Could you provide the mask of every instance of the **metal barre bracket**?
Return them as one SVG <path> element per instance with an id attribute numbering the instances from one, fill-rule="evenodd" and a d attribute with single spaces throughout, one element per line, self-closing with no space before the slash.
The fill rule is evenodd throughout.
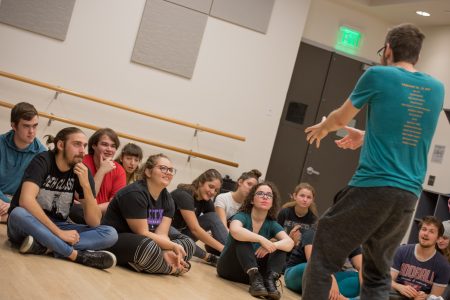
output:
<path id="1" fill-rule="evenodd" d="M 47 124 L 48 127 L 52 125 L 51 124 L 53 120 L 52 118 L 49 118 Z M 49 114 L 53 116 L 55 114 L 51 113 Z"/>

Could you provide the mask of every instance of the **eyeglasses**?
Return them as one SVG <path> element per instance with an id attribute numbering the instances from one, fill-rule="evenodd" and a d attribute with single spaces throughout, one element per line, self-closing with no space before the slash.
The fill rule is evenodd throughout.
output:
<path id="1" fill-rule="evenodd" d="M 382 56 L 383 56 L 384 51 L 386 48 L 386 46 L 384 46 L 377 51 L 377 55 L 381 57 Z"/>
<path id="2" fill-rule="evenodd" d="M 273 194 L 271 193 L 265 193 L 261 191 L 259 191 L 255 193 L 255 197 L 256 196 L 260 198 L 262 198 L 273 199 Z"/>
<path id="3" fill-rule="evenodd" d="M 162 173 L 172 175 L 172 176 L 175 175 L 177 170 L 174 168 L 170 168 L 166 166 L 162 165 L 159 165 L 154 167 L 158 167 L 161 171 Z"/>

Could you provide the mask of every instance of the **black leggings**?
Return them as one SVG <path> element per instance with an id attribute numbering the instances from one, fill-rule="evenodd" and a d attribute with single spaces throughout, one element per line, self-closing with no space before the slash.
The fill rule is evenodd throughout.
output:
<path id="1" fill-rule="evenodd" d="M 119 265 L 127 267 L 140 272 L 144 272 L 154 274 L 169 274 L 172 270 L 171 266 L 167 264 L 163 257 L 163 250 L 150 238 L 140 235 L 132 233 L 119 233 L 117 243 L 108 250 L 115 254 Z M 169 233 L 170 240 L 178 244 L 182 245 L 187 255 L 186 261 L 190 260 L 194 252 L 195 244 L 190 238 L 178 232 L 175 228 L 171 227 Z"/>
<path id="2" fill-rule="evenodd" d="M 201 227 L 206 231 L 211 231 L 212 237 L 222 244 L 226 244 L 225 243 L 228 233 L 228 231 L 221 221 L 218 216 L 215 212 L 209 212 L 198 217 L 198 221 Z M 210 246 L 205 244 L 206 251 L 202 249 L 197 245 L 194 253 L 194 256 L 202 259 L 206 257 L 206 252 L 214 254 L 216 255 L 220 255 L 220 252 Z M 196 241 L 198 240 L 190 230 L 187 227 L 182 230 L 182 233 L 188 236 L 193 240 Z"/>
<path id="3" fill-rule="evenodd" d="M 286 252 L 279 250 L 269 254 L 262 258 L 258 259 L 255 255 L 255 251 L 253 248 L 252 243 L 248 242 L 242 242 L 234 240 L 222 254 L 217 265 L 217 272 L 220 277 L 233 281 L 248 284 L 249 282 L 249 278 L 247 274 L 247 270 L 257 267 L 262 274 L 271 271 L 281 274 L 282 269 L 286 259 Z"/>

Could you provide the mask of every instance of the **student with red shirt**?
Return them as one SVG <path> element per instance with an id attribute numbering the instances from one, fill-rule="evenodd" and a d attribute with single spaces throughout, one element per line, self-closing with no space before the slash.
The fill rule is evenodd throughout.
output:
<path id="1" fill-rule="evenodd" d="M 89 169 L 94 176 L 96 196 L 96 201 L 104 215 L 109 204 L 109 203 L 117 192 L 122 188 L 126 186 L 126 175 L 125 171 L 121 165 L 113 160 L 120 143 L 117 135 L 111 128 L 103 128 L 98 130 L 89 138 L 88 145 L 88 154 L 83 158 L 83 162 Z M 83 224 L 84 223 L 82 210 L 80 205 L 74 205 L 71 210 L 70 217 L 74 222 Z"/>

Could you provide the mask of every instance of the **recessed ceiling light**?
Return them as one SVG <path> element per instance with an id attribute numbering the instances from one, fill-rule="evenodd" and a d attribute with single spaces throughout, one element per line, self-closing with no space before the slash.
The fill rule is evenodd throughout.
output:
<path id="1" fill-rule="evenodd" d="M 416 15 L 417 13 L 418 15 L 427 17 L 431 15 L 431 14 L 425 11 L 416 11 Z"/>

